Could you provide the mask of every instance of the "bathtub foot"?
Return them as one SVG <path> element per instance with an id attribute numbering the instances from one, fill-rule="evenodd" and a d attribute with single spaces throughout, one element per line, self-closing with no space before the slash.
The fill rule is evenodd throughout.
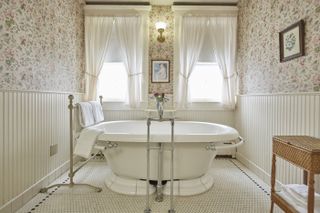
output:
<path id="1" fill-rule="evenodd" d="M 163 185 L 157 185 L 156 190 L 156 195 L 155 200 L 158 202 L 162 202 L 163 200 Z"/>
<path id="2" fill-rule="evenodd" d="M 145 208 L 144 213 L 151 213 L 151 209 L 149 208 L 147 209 L 146 210 Z"/>
<path id="3" fill-rule="evenodd" d="M 175 213 L 175 210 L 174 209 L 170 209 L 169 208 L 168 213 Z"/>

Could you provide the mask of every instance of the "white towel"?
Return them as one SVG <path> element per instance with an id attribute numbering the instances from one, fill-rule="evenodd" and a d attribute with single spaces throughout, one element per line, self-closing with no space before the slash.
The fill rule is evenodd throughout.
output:
<path id="1" fill-rule="evenodd" d="M 308 188 L 306 185 L 294 184 L 287 184 L 289 185 L 285 185 L 281 188 L 283 189 L 283 193 L 292 200 L 295 204 L 296 205 L 306 209 L 308 200 L 307 198 L 308 196 Z M 320 213 L 320 195 L 316 193 L 315 194 L 315 213 Z"/>
<path id="2" fill-rule="evenodd" d="M 87 128 L 82 130 L 78 139 L 75 147 L 74 154 L 85 158 L 87 159 L 89 158 L 92 151 L 94 145 L 98 136 L 103 133 L 103 130 L 99 129 L 95 127 L 89 127 Z"/>
<path id="3" fill-rule="evenodd" d="M 303 184 L 287 184 L 289 185 L 285 185 L 285 187 L 292 191 L 296 196 L 299 196 L 304 199 L 307 200 L 308 194 L 308 186 Z M 320 194 L 316 193 L 315 194 L 315 200 L 316 200 L 320 201 Z"/>
<path id="4" fill-rule="evenodd" d="M 86 102 L 80 102 L 78 103 L 79 109 L 79 122 L 81 126 L 85 128 L 86 127 L 93 125 L 95 123 L 94 120 L 92 106 L 90 103 Z"/>
<path id="5" fill-rule="evenodd" d="M 91 101 L 88 103 L 90 103 L 92 107 L 93 115 L 95 122 L 95 124 L 99 123 L 103 121 L 104 121 L 104 115 L 102 107 L 100 103 L 101 102 L 95 101 Z"/>
<path id="6" fill-rule="evenodd" d="M 307 213 L 307 208 L 304 206 L 302 206 L 293 199 L 291 195 L 286 192 L 287 191 L 282 190 L 281 192 L 277 192 L 277 194 L 278 194 L 292 206 L 300 213 Z M 316 210 L 315 213 L 318 213 Z"/>

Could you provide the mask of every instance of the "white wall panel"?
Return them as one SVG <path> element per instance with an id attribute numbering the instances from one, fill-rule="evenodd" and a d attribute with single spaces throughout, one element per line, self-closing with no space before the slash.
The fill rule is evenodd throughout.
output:
<path id="1" fill-rule="evenodd" d="M 0 188 L 0 208 L 8 204 L 15 198 L 69 160 L 69 116 L 67 107 L 69 103 L 68 98 L 68 94 L 61 93 L 39 92 L 1 91 L 0 92 Z M 58 153 L 50 158 L 49 154 L 49 149 L 51 144 L 58 144 Z M 76 95 L 75 101 L 80 100 L 80 95 Z"/>
<path id="2" fill-rule="evenodd" d="M 238 148 L 237 158 L 253 170 L 268 183 L 270 182 L 272 147 L 272 136 L 277 135 L 308 135 L 320 138 L 320 94 L 316 93 L 307 94 L 291 94 L 269 95 L 255 95 L 239 96 L 237 109 L 235 115 L 235 125 L 247 142 L 242 146 Z M 302 170 L 281 159 L 277 158 L 277 179 L 282 183 L 302 183 Z M 320 191 L 320 177 L 318 176 L 316 182 L 317 191 Z"/>

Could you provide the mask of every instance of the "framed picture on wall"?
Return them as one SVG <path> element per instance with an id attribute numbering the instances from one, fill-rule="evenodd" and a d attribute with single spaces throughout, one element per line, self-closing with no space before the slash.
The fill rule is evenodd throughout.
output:
<path id="1" fill-rule="evenodd" d="M 279 33 L 280 49 L 280 62 L 284 62 L 304 55 L 304 21 L 300 20 Z"/>
<path id="2" fill-rule="evenodd" d="M 170 81 L 170 64 L 169 60 L 152 60 L 151 71 L 151 82 L 154 83 L 169 83 Z"/>

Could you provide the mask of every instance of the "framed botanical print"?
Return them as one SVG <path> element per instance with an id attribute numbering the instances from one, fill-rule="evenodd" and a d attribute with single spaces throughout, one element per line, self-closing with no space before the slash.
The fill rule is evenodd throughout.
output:
<path id="1" fill-rule="evenodd" d="M 305 21 L 301 20 L 299 22 L 295 23 L 279 33 L 280 55 L 280 62 L 284 62 L 304 55 L 304 22 Z"/>

